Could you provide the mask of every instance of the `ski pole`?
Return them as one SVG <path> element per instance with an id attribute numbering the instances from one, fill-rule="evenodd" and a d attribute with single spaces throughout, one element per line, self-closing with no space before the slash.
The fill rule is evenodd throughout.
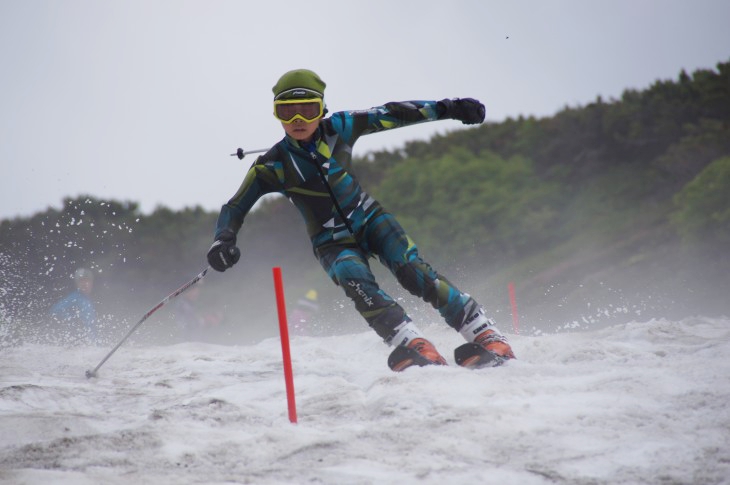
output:
<path id="1" fill-rule="evenodd" d="M 259 149 L 247 151 L 245 151 L 241 148 L 238 148 L 236 152 L 229 155 L 232 156 L 236 156 L 241 160 L 243 159 L 245 155 L 257 153 L 262 153 L 267 151 L 270 149 Z"/>
<path id="2" fill-rule="evenodd" d="M 206 267 L 204 270 L 187 283 L 166 297 L 144 315 L 131 329 L 125 336 L 101 361 L 93 370 L 87 370 L 85 374 L 87 378 L 97 377 L 97 372 L 99 369 L 116 351 L 131 335 L 143 322 L 164 305 L 187 290 L 196 283 L 200 281 L 206 274 L 210 267 Z"/>

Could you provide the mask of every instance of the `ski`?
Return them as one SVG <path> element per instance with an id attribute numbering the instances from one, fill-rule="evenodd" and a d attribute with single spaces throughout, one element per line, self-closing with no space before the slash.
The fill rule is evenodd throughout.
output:
<path id="1" fill-rule="evenodd" d="M 485 349 L 480 345 L 473 343 L 466 343 L 456 348 L 454 352 L 455 361 L 460 366 L 471 369 L 476 369 L 488 367 L 496 367 L 502 365 L 507 359 Z"/>
<path id="2" fill-rule="evenodd" d="M 435 363 L 427 359 L 414 349 L 403 346 L 397 346 L 391 353 L 388 359 L 388 365 L 394 372 L 399 372 L 414 365 L 421 366 L 434 365 Z"/>
<path id="3" fill-rule="evenodd" d="M 459 366 L 471 369 L 476 369 L 501 366 L 507 359 L 474 343 L 466 343 L 456 348 L 454 352 L 455 361 Z M 421 366 L 434 365 L 435 363 L 425 358 L 418 352 L 414 349 L 403 346 L 397 346 L 391 353 L 388 359 L 388 366 L 394 371 L 399 372 L 411 366 Z"/>

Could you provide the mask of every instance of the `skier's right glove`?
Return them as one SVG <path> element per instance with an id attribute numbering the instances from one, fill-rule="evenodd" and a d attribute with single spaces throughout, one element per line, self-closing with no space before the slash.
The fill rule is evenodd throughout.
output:
<path id="1" fill-rule="evenodd" d="M 236 235 L 230 229 L 226 229 L 220 234 L 207 253 L 207 259 L 210 266 L 217 271 L 222 272 L 236 264 L 240 258 L 241 253 L 238 247 L 236 247 Z"/>
<path id="2" fill-rule="evenodd" d="M 463 124 L 479 124 L 483 122 L 485 118 L 485 106 L 477 100 L 472 98 L 455 98 L 451 99 L 444 99 L 438 102 L 441 113 L 439 119 L 453 119 L 462 121 Z"/>

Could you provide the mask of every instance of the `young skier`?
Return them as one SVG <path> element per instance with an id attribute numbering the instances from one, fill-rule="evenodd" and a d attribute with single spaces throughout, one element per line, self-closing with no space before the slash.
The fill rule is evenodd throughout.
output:
<path id="1" fill-rule="evenodd" d="M 377 256 L 405 289 L 432 305 L 452 327 L 468 341 L 466 358 L 457 351 L 457 362 L 468 367 L 498 364 L 514 356 L 509 344 L 475 300 L 460 290 L 421 259 L 415 244 L 406 234 L 395 218 L 365 191 L 354 177 L 351 165 L 353 145 L 360 136 L 403 126 L 442 119 L 455 119 L 467 124 L 480 124 L 485 118 L 485 107 L 474 99 L 392 102 L 368 110 L 338 112 L 325 119 L 327 111 L 324 100 L 325 82 L 314 72 L 303 68 L 285 73 L 274 86 L 274 115 L 282 124 L 286 136 L 252 164 L 235 195 L 221 208 L 213 243 L 207 255 L 210 266 L 217 271 L 225 271 L 240 259 L 240 251 L 236 245 L 236 236 L 249 210 L 262 195 L 274 192 L 283 193 L 301 211 L 316 256 L 332 280 L 342 288 L 368 323 L 387 344 L 395 347 L 388 360 L 391 369 L 398 372 L 412 365 L 446 365 L 446 361 L 413 323 L 402 307 L 378 287 L 367 259 Z"/>

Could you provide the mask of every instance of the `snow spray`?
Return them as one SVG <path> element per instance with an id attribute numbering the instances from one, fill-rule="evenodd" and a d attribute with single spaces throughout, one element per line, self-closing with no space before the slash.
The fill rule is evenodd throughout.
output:
<path id="1" fill-rule="evenodd" d="M 281 342 L 288 407 L 289 419 L 291 423 L 297 423 L 297 419 L 295 397 L 290 351 L 285 299 L 283 285 L 282 271 L 280 267 L 272 267 L 276 296 Z"/>
<path id="2" fill-rule="evenodd" d="M 515 334 L 519 334 L 519 324 L 515 293 L 515 286 L 513 282 L 508 282 L 508 288 L 510 301 L 512 314 L 513 326 Z"/>

